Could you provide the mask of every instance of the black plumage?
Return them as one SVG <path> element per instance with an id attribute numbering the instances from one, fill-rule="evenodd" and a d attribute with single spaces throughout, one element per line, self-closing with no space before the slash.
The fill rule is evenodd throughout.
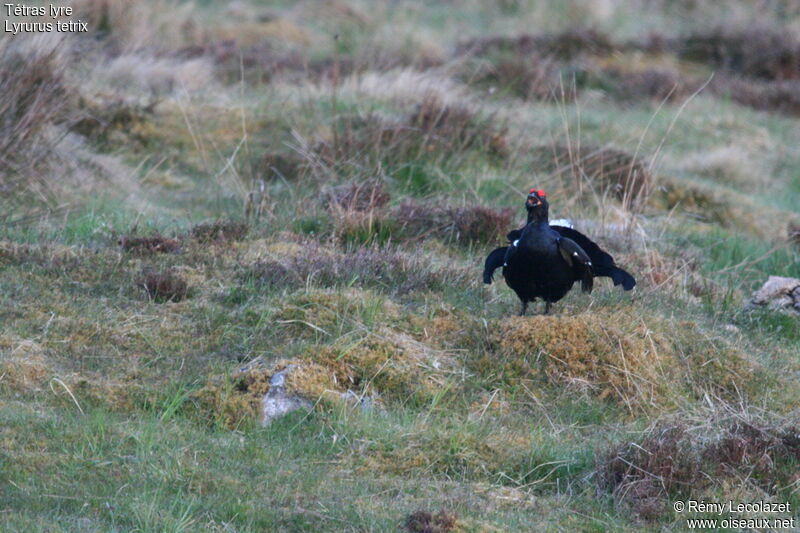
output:
<path id="1" fill-rule="evenodd" d="M 550 226 L 548 214 L 549 206 L 543 191 L 532 189 L 527 199 L 528 220 L 524 229 L 511 231 L 507 236 L 511 244 L 492 251 L 486 259 L 483 276 L 485 284 L 491 283 L 495 269 L 503 267 L 503 275 L 508 286 L 513 289 L 522 302 L 521 314 L 525 314 L 528 303 L 538 298 L 545 300 L 545 313 L 549 313 L 550 305 L 564 297 L 576 281 L 580 281 L 583 292 L 592 292 L 594 277 L 601 276 L 610 277 L 616 285 L 622 285 L 625 290 L 631 290 L 637 282 L 630 274 L 616 266 L 612 257 L 586 236 L 571 228 L 560 226 Z"/>

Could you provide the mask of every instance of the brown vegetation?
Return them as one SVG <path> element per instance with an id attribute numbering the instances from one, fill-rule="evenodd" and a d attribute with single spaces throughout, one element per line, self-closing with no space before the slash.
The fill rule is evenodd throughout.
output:
<path id="1" fill-rule="evenodd" d="M 137 255 L 149 255 L 157 253 L 179 253 L 181 250 L 181 243 L 176 239 L 172 239 L 156 234 L 149 237 L 144 237 L 124 236 L 119 239 L 118 243 L 123 251 Z"/>
<path id="2" fill-rule="evenodd" d="M 721 27 L 702 33 L 691 34 L 677 43 L 678 54 L 684 58 L 708 63 L 717 67 L 751 77 L 773 80 L 800 79 L 800 43 L 789 31 L 760 26 L 753 26 L 743 30 Z"/>
<path id="3" fill-rule="evenodd" d="M 357 247 L 347 252 L 338 252 L 310 241 L 304 245 L 301 254 L 261 260 L 247 269 L 243 276 L 253 278 L 260 283 L 283 288 L 298 288 L 310 283 L 320 286 L 338 286 L 352 284 L 357 286 L 378 288 L 392 293 L 403 294 L 413 290 L 431 290 L 452 283 L 463 283 L 475 276 L 471 273 L 448 265 L 433 265 L 417 255 L 389 248 L 372 247 Z"/>
<path id="4" fill-rule="evenodd" d="M 590 391 L 602 398 L 612 398 L 632 410 L 649 409 L 673 405 L 680 397 L 699 397 L 711 390 L 717 395 L 732 397 L 758 388 L 759 367 L 742 352 L 707 337 L 692 323 L 672 323 L 658 317 L 634 315 L 630 309 L 602 311 L 597 309 L 592 312 L 571 316 L 549 316 L 515 317 L 496 324 L 490 337 L 493 349 L 471 360 L 470 366 L 494 382 L 509 384 L 546 379 L 551 382 Z M 679 337 L 672 333 L 676 329 L 682 330 Z"/>
<path id="5" fill-rule="evenodd" d="M 45 36 L 31 37 L 21 35 L 0 40 L 0 130 L 0 204 L 6 216 L 25 203 L 55 205 L 57 200 L 52 181 L 47 179 L 45 171 L 53 160 L 53 147 L 56 139 L 49 128 L 66 118 L 71 110 L 70 101 L 73 95 L 65 79 L 65 62 L 57 44 Z"/>
<path id="6" fill-rule="evenodd" d="M 170 270 L 159 271 L 149 270 L 145 270 L 139 285 L 145 289 L 149 297 L 157 303 L 172 302 L 178 302 L 186 298 L 188 291 L 188 285 L 183 279 Z"/>
<path id="7" fill-rule="evenodd" d="M 634 202 L 646 199 L 652 187 L 654 181 L 648 162 L 642 156 L 635 156 L 624 151 L 613 148 L 581 145 L 577 146 L 558 144 L 551 147 L 540 147 L 539 152 L 547 169 L 554 175 L 561 175 L 576 182 L 578 191 L 589 185 L 601 193 L 609 192 L 620 200 L 627 198 Z"/>
<path id="8" fill-rule="evenodd" d="M 246 223 L 229 220 L 219 220 L 214 222 L 204 223 L 196 225 L 191 229 L 190 233 L 193 238 L 199 242 L 204 244 L 215 243 L 223 243 L 243 240 L 247 235 L 249 228 Z"/>
<path id="9" fill-rule="evenodd" d="M 711 422 L 711 426 L 691 429 L 684 425 L 661 422 L 650 428 L 641 442 L 626 444 L 613 451 L 602 467 L 601 484 L 614 492 L 616 498 L 633 509 L 641 518 L 654 519 L 667 512 L 666 499 L 679 496 L 701 496 L 709 486 L 718 486 L 730 478 L 742 484 L 753 484 L 763 490 L 773 492 L 793 481 L 794 466 L 800 458 L 800 438 L 796 427 L 762 422 L 745 421 L 735 417 L 718 422 Z"/>
<path id="10" fill-rule="evenodd" d="M 456 530 L 457 524 L 457 517 L 453 514 L 442 509 L 436 513 L 425 510 L 417 510 L 409 515 L 406 519 L 404 525 L 405 530 L 411 533 L 448 533 Z"/>
<path id="11" fill-rule="evenodd" d="M 477 205 L 464 207 L 447 207 L 436 205 L 407 202 L 401 204 L 392 214 L 398 229 L 406 238 L 419 239 L 433 237 L 459 242 L 477 242 L 486 243 L 495 241 L 504 236 L 511 226 L 511 220 L 513 212 L 510 208 L 499 210 Z"/>

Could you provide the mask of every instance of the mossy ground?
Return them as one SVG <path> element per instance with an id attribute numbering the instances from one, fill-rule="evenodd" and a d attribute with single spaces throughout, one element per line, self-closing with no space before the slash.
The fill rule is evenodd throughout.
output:
<path id="1" fill-rule="evenodd" d="M 628 531 L 685 529 L 684 517 L 671 511 L 672 499 L 798 501 L 800 318 L 764 310 L 742 311 L 750 292 L 771 275 L 800 277 L 800 249 L 788 237 L 800 221 L 800 128 L 791 107 L 777 105 L 767 92 L 791 95 L 797 66 L 763 61 L 767 50 L 796 51 L 797 9 L 789 2 L 775 2 L 758 14 L 740 3 L 632 2 L 465 2 L 456 10 L 442 3 L 347 1 L 312 4 L 263 3 L 79 2 L 91 36 L 73 36 L 66 71 L 42 62 L 32 76 L 4 76 L 0 84 L 22 95 L 33 79 L 57 85 L 58 105 L 37 107 L 34 100 L 0 128 L 24 126 L 32 149 L 0 154 L 3 218 L 0 262 L 0 529 L 11 531 L 426 531 Z M 532 185 L 547 190 L 553 216 L 571 218 L 638 278 L 637 289 L 627 294 L 600 278 L 591 296 L 572 291 L 548 316 L 517 317 L 518 301 L 498 277 L 491 287 L 480 282 L 483 257 L 524 220 L 521 200 Z M 315 406 L 260 427 L 261 400 L 275 372 L 291 367 L 285 387 Z M 0 66 L 14 63 L 8 35 L 0 47 Z M 771 37 L 755 39 L 748 24 L 755 15 Z M 370 409 L 348 399 L 371 398 Z"/>

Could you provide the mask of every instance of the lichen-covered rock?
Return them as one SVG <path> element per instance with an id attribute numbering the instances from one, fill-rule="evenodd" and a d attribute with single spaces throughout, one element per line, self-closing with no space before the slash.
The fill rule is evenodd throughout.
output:
<path id="1" fill-rule="evenodd" d="M 767 306 L 768 308 L 777 310 L 784 309 L 789 309 L 794 311 L 800 313 L 800 279 L 775 276 L 770 276 L 761 288 L 754 292 L 747 307 L 751 309 L 757 306 Z"/>
<path id="2" fill-rule="evenodd" d="M 291 412 L 301 409 L 305 409 L 309 410 L 313 407 L 312 403 L 308 400 L 299 396 L 288 393 L 285 386 L 287 374 L 291 372 L 297 365 L 288 365 L 286 368 L 273 374 L 269 382 L 270 387 L 263 399 L 262 406 L 262 418 L 261 422 L 264 426 L 268 425 L 274 420 Z"/>

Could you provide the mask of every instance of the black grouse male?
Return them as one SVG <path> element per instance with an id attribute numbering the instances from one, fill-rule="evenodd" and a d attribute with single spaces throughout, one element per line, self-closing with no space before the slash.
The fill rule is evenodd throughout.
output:
<path id="1" fill-rule="evenodd" d="M 492 282 L 494 270 L 502 266 L 507 285 L 515 291 L 522 303 L 521 315 L 525 314 L 528 303 L 538 298 L 545 300 L 545 315 L 549 312 L 551 304 L 563 298 L 576 281 L 580 281 L 583 292 L 591 292 L 593 285 L 593 277 L 604 276 L 611 277 L 615 285 L 622 285 L 625 290 L 631 290 L 637 282 L 630 274 L 616 266 L 612 257 L 586 236 L 571 228 L 549 225 L 548 212 L 549 206 L 544 191 L 531 189 L 526 201 L 528 217 L 526 226 L 520 230 L 513 230 L 507 236 L 511 245 L 494 249 L 485 260 L 484 282 L 488 284 Z"/>

